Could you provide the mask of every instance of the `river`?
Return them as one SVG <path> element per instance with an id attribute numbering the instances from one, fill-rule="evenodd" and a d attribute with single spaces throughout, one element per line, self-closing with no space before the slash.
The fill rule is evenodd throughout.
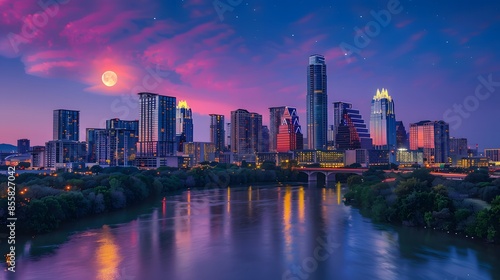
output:
<path id="1" fill-rule="evenodd" d="M 220 280 L 271 279 L 444 279 L 500 279 L 500 247 L 430 230 L 398 227 L 376 224 L 361 215 L 357 209 L 342 204 L 340 193 L 335 189 L 318 189 L 299 186 L 286 186 L 272 187 L 254 186 L 241 188 L 218 189 L 207 191 L 187 191 L 179 195 L 169 196 L 129 209 L 82 220 L 65 226 L 56 232 L 26 240 L 18 239 L 16 273 L 3 272 L 5 279 L 39 280 L 50 279 L 114 279 L 119 280 L 166 279 L 183 280 L 216 279 Z"/>

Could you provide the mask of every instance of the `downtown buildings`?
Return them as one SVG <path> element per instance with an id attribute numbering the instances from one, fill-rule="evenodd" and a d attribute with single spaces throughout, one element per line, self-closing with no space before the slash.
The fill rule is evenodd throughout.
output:
<path id="1" fill-rule="evenodd" d="M 225 121 L 224 115 L 212 114 L 210 114 L 210 142 L 214 144 L 216 152 L 223 152 L 225 149 L 225 128 L 224 130 L 225 123 L 224 119 Z"/>
<path id="2" fill-rule="evenodd" d="M 353 109 L 352 104 L 343 102 L 334 102 L 333 127 L 334 143 L 335 149 L 340 150 L 370 149 L 372 148 L 372 142 L 369 131 L 359 111 L 360 110 Z"/>
<path id="3" fill-rule="evenodd" d="M 238 161 L 244 160 L 255 161 L 255 153 L 260 152 L 262 137 L 262 115 L 256 113 L 252 113 L 243 109 L 239 109 L 231 112 L 231 152 L 235 154 Z"/>
<path id="4" fill-rule="evenodd" d="M 326 64 L 324 56 L 315 54 L 309 57 L 309 63 L 307 71 L 307 94 L 306 98 L 307 130 L 307 135 L 308 149 L 315 150 L 327 150 L 327 139 L 328 117 L 327 79 Z"/>
<path id="5" fill-rule="evenodd" d="M 139 134 L 137 146 L 137 150 L 136 165 L 144 168 L 165 166 L 168 165 L 168 157 L 172 157 L 177 153 L 176 138 L 176 117 L 177 113 L 176 102 L 176 98 L 147 92 L 142 92 L 138 94 L 139 96 L 139 108 L 140 112 L 139 121 Z M 170 159 L 175 161 L 177 159 Z"/>
<path id="6" fill-rule="evenodd" d="M 183 143 L 188 142 L 193 142 L 193 138 L 194 132 L 193 126 L 192 111 L 185 100 L 180 100 L 176 108 L 176 137 L 177 151 L 182 152 L 183 150 Z"/>
<path id="7" fill-rule="evenodd" d="M 448 156 L 450 151 L 449 136 L 449 124 L 442 121 L 421 121 L 417 123 L 410 124 L 410 150 L 419 150 L 423 151 L 424 163 L 428 165 L 435 164 L 444 164 L 449 162 Z"/>
<path id="8" fill-rule="evenodd" d="M 396 122 L 394 102 L 387 89 L 382 88 L 382 90 L 377 89 L 377 91 L 371 102 L 370 121 L 370 133 L 372 140 L 373 148 L 377 150 L 389 151 L 387 153 L 389 157 L 389 163 L 396 163 Z"/>
<path id="9" fill-rule="evenodd" d="M 48 141 L 45 145 L 45 167 L 52 168 L 73 168 L 75 165 L 80 166 L 85 162 L 86 156 L 86 144 L 79 141 L 79 111 L 58 109 L 53 111 L 53 141 Z"/>

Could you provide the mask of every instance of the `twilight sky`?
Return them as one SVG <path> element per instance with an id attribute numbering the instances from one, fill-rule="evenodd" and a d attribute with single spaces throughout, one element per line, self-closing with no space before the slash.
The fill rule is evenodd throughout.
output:
<path id="1" fill-rule="evenodd" d="M 0 0 L 0 143 L 15 143 L 18 138 L 31 138 L 31 145 L 42 145 L 52 137 L 52 109 L 71 109 L 80 111 L 82 141 L 86 127 L 103 127 L 104 120 L 109 118 L 138 119 L 137 91 L 150 91 L 187 100 L 194 113 L 195 141 L 209 141 L 209 113 L 224 114 L 229 122 L 230 111 L 241 108 L 263 114 L 264 124 L 269 122 L 269 107 L 287 105 L 297 107 L 305 133 L 306 71 L 309 54 L 319 53 L 325 55 L 328 72 L 328 101 L 348 101 L 361 111 L 365 121 L 369 120 L 370 101 L 378 88 L 387 88 L 395 101 L 396 117 L 406 125 L 423 120 L 444 120 L 450 123 L 450 136 L 469 138 L 469 146 L 478 143 L 480 148 L 500 147 L 500 1 L 398 1 L 254 0 L 219 0 L 229 9 L 217 11 L 212 0 L 161 0 L 112 1 L 42 0 L 48 7 L 39 6 L 38 0 L 13 1 Z M 118 83 L 113 87 L 106 87 L 101 81 L 101 75 L 106 69 L 118 73 Z"/>

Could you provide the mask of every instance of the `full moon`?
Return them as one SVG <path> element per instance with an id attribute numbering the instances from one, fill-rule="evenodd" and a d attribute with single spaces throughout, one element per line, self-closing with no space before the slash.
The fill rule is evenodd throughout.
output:
<path id="1" fill-rule="evenodd" d="M 110 87 L 114 86 L 117 82 L 117 75 L 115 72 L 111 71 L 107 71 L 102 74 L 102 80 L 103 84 L 109 87 Z"/>

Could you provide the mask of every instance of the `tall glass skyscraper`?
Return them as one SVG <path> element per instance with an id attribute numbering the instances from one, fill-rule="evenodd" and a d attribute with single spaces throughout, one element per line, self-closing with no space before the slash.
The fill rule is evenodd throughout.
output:
<path id="1" fill-rule="evenodd" d="M 224 151 L 225 147 L 224 142 L 225 144 L 225 132 L 224 125 L 225 127 L 224 115 L 212 114 L 210 114 L 210 142 L 215 144 L 215 146 L 216 152 L 220 152 Z"/>
<path id="2" fill-rule="evenodd" d="M 185 100 L 180 100 L 177 106 L 176 111 L 176 124 L 177 142 L 178 146 L 177 150 L 182 152 L 183 148 L 183 142 L 193 142 L 193 136 L 194 132 L 193 127 L 192 111 Z"/>
<path id="3" fill-rule="evenodd" d="M 307 104 L 306 108 L 307 114 L 307 134 L 308 148 L 315 150 L 327 150 L 327 128 L 328 124 L 327 101 L 327 78 L 325 58 L 321 55 L 313 55 L 309 57 L 309 61 L 307 77 Z"/>
<path id="4" fill-rule="evenodd" d="M 64 110 L 60 109 L 53 111 L 53 140 L 64 140 L 79 141 L 79 111 L 69 110 Z"/>
<path id="5" fill-rule="evenodd" d="M 371 104 L 370 129 L 370 134 L 373 141 L 373 148 L 381 150 L 391 150 L 391 156 L 396 149 L 396 122 L 394 106 L 394 102 L 386 89 L 379 90 L 377 88 L 377 93 L 373 98 Z M 390 161 L 395 162 L 395 156 L 394 159 Z"/>
<path id="6" fill-rule="evenodd" d="M 139 129 L 138 154 L 142 157 L 163 157 L 173 155 L 175 151 L 176 121 L 176 97 L 164 96 L 153 93 L 141 92 L 139 96 L 140 115 L 139 122 Z"/>

